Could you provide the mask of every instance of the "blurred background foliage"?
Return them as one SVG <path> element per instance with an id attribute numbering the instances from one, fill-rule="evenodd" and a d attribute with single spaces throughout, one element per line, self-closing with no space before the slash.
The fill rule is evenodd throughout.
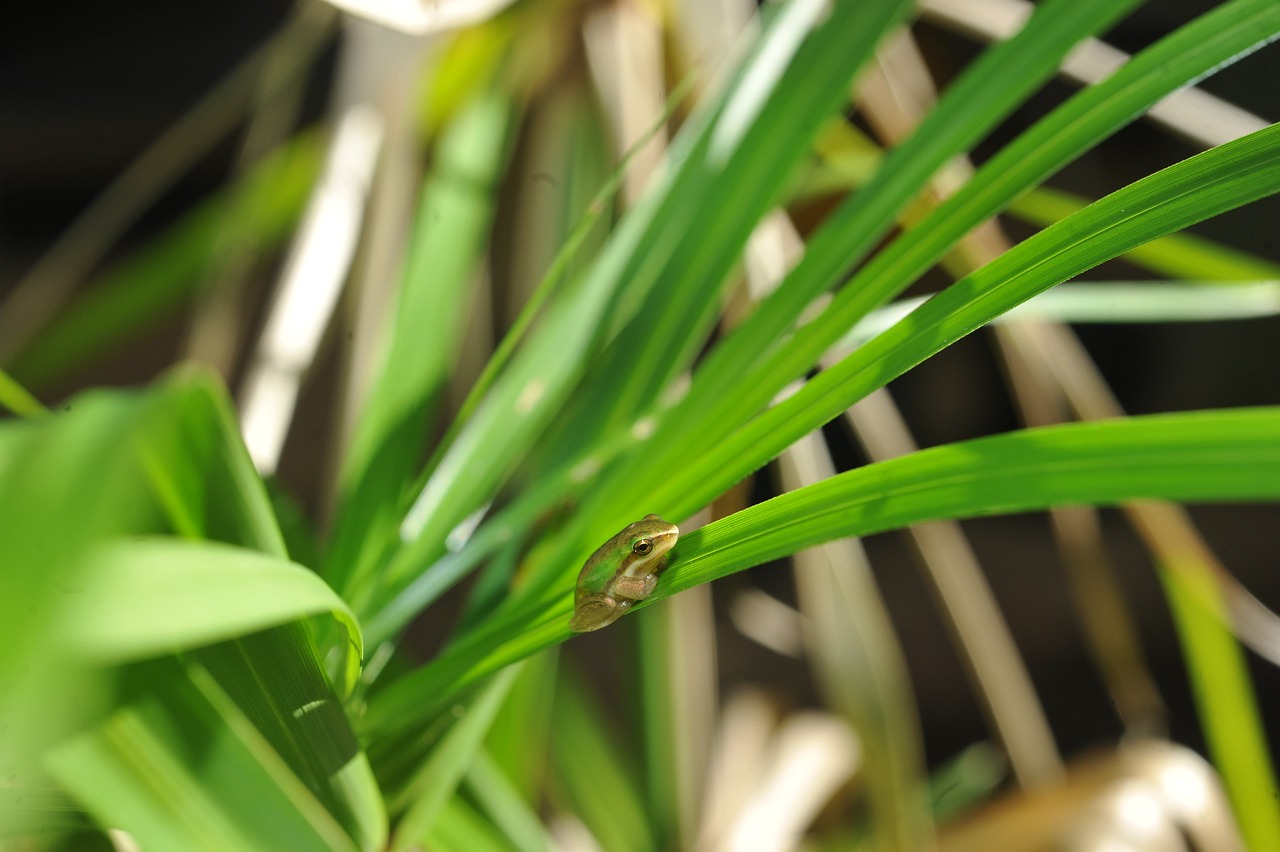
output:
<path id="1" fill-rule="evenodd" d="M 1273 0 L 1162 3 L 1068 0 L 1011 0 L 692 2 L 647 0 L 306 0 L 302 2 L 35 11 L 9 34 L 0 80 L 0 560 L 0 844 L 20 849 L 1280 849 L 1280 814 L 1272 753 L 1280 694 L 1274 502 L 1280 495 L 1279 245 L 1280 138 L 1274 97 L 1280 12 Z M 577 568 L 616 529 L 652 511 L 681 525 L 675 558 L 642 614 L 564 646 Z"/>

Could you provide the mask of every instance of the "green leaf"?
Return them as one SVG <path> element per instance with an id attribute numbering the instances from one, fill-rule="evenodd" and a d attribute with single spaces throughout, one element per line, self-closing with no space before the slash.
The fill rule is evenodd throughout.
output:
<path id="1" fill-rule="evenodd" d="M 325 678 L 320 655 L 305 624 L 296 621 L 259 632 L 244 631 L 230 640 L 192 652 L 318 799 L 325 805 L 362 848 L 378 848 L 385 842 L 387 828 L 385 811 L 367 759 L 357 742 L 336 694 Z M 173 407 L 166 429 L 152 429 L 139 450 L 156 493 L 164 503 L 175 529 L 190 536 L 210 538 L 257 549 L 281 562 L 286 559 L 284 543 L 264 484 L 252 465 L 221 383 L 205 372 L 178 371 L 170 382 L 184 403 Z M 354 682 L 360 663 L 359 644 L 349 639 L 333 650 L 343 662 L 334 666 L 344 674 L 343 692 Z M 312 594 L 326 598 L 322 582 L 312 583 Z"/>
<path id="2" fill-rule="evenodd" d="M 1187 501 L 1243 501 L 1280 499 L 1280 407 L 1176 414 L 1035 429 L 939 447 L 859 468 L 748 508 L 681 537 L 674 560 L 651 597 L 636 606 L 637 610 L 682 590 L 840 537 L 863 536 L 920 522 L 1028 511 L 1069 504 L 1109 505 L 1142 498 Z M 372 698 L 366 720 L 371 731 L 404 730 L 447 696 L 503 666 L 568 637 L 572 595 L 558 588 L 538 602 L 538 614 L 518 633 L 499 624 L 460 641 L 426 666 L 400 679 Z"/>
<path id="3" fill-rule="evenodd" d="M 405 269 L 389 324 L 386 347 L 363 404 L 340 477 L 340 506 L 332 550 L 326 565 L 326 575 L 353 603 L 369 593 L 369 575 L 403 515 L 406 492 L 421 468 L 424 440 L 430 416 L 456 363 L 474 292 L 473 280 L 485 249 L 495 209 L 494 185 L 505 166 L 513 111 L 507 97 L 488 91 L 469 103 L 444 132 L 438 144 L 435 164 L 421 191 Z"/>
<path id="4" fill-rule="evenodd" d="M 1218 581 L 1194 553 L 1181 564 L 1162 564 L 1160 575 L 1173 614 L 1210 754 L 1223 780 L 1248 849 L 1280 848 L 1280 808 L 1276 807 L 1279 793 L 1266 738 L 1243 650 L 1227 626 L 1230 620 Z"/>
<path id="5" fill-rule="evenodd" d="M 146 410 L 133 395 L 91 393 L 76 398 L 57 413 L 31 422 L 0 421 L 0 621 L 7 631 L 0 656 L 0 775 L 16 795 L 32 802 L 32 807 L 0 808 L 0 832 L 57 831 L 66 824 L 61 809 L 37 807 L 53 784 L 41 770 L 42 753 L 49 745 L 85 726 L 110 700 L 113 677 L 69 655 L 57 632 L 73 590 L 83 583 L 84 554 L 100 537 L 164 529 L 140 469 L 128 448 L 135 430 L 147 426 Z"/>
<path id="6" fill-rule="evenodd" d="M 529 802 L 536 803 L 540 799 L 547 774 L 559 656 L 557 649 L 552 649 L 527 661 L 490 729 L 486 743 L 486 750 L 509 783 Z"/>
<path id="7" fill-rule="evenodd" d="M 1274 279 L 1280 277 L 1280 265 L 1189 233 L 1178 233 L 1157 239 L 1128 251 L 1123 257 L 1135 265 L 1163 276 L 1193 279 L 1222 279 L 1231 280 Z M 1093 203 L 1087 199 L 1058 189 L 1042 186 L 1010 204 L 1009 212 L 1018 218 L 1045 228 Z"/>
<path id="8" fill-rule="evenodd" d="M 459 796 L 454 796 L 442 805 L 439 815 L 428 833 L 424 848 L 445 852 L 508 852 L 516 848 L 505 840 L 484 817 Z"/>
<path id="9" fill-rule="evenodd" d="M 1262 281 L 1183 281 L 1171 283 L 1117 281 L 1096 281 L 1065 283 L 1042 293 L 999 316 L 993 322 L 1053 320 L 1065 323 L 1139 323 L 1204 322 L 1273 316 L 1280 312 L 1280 280 Z M 870 313 L 827 354 L 844 355 L 890 328 L 925 303 L 932 296 L 922 296 L 893 303 Z"/>
<path id="10" fill-rule="evenodd" d="M 1028 239 L 939 294 L 894 326 L 716 445 L 648 491 L 648 504 L 667 517 L 684 517 L 772 458 L 802 435 L 822 425 L 867 394 L 1006 311 L 1054 285 L 1142 243 L 1280 190 L 1280 126 L 1273 126 L 1191 158 L 1126 187 Z"/>
<path id="11" fill-rule="evenodd" d="M 359 627 L 345 603 L 312 571 L 277 557 L 216 543 L 173 540 L 117 542 L 98 549 L 88 559 L 86 584 L 68 609 L 62 634 L 85 658 L 114 663 L 160 655 L 200 646 L 318 614 L 331 614 L 344 627 L 358 660 L 363 650 Z"/>
<path id="12" fill-rule="evenodd" d="M 48 412 L 43 405 L 20 384 L 13 379 L 7 372 L 0 370 L 0 406 L 20 416 L 27 417 L 37 416 Z"/>
<path id="13" fill-rule="evenodd" d="M 646 254 L 632 262 L 626 297 L 630 300 L 649 290 L 634 317 L 611 344 L 585 393 L 582 422 L 569 432 L 569 441 L 626 425 L 658 395 L 671 378 L 689 367 L 720 312 L 723 286 L 753 228 L 776 199 L 819 129 L 845 102 L 849 83 L 871 56 L 877 41 L 909 12 L 907 4 L 891 0 L 834 5 L 824 20 L 822 3 L 794 2 L 780 7 L 750 62 L 740 71 L 727 97 L 707 124 L 705 135 L 693 137 L 689 156 L 682 166 L 675 202 L 647 243 L 637 247 Z M 626 315 L 610 318 L 619 326 Z"/>
<path id="14" fill-rule="evenodd" d="M 709 360 L 698 380 L 711 389 L 754 360 L 762 341 L 775 341 L 816 295 L 835 284 L 841 272 L 861 260 L 892 225 L 899 214 L 947 159 L 967 150 L 1054 73 L 1061 57 L 1082 38 L 1103 28 L 1134 4 L 1095 3 L 1092 7 L 1069 1 L 1038 5 L 1036 13 L 1014 38 L 991 47 L 952 84 L 908 140 L 888 153 L 870 183 L 851 196 L 810 241 L 803 259 L 780 286 Z M 868 287 L 860 283 L 845 288 L 843 299 L 874 304 L 892 295 L 892 291 L 867 293 Z M 1090 137 L 1082 133 L 1071 137 L 1082 150 Z M 908 242 L 900 239 L 891 249 L 900 253 Z M 917 237 L 932 233 L 924 228 L 915 228 L 911 234 Z M 823 347 L 819 347 L 800 369 L 814 362 Z M 911 278 L 893 279 L 903 289 Z M 1042 169 L 1055 158 L 1035 161 Z M 938 255 L 949 241 L 939 239 Z M 1025 178 L 1035 172 L 1034 168 L 1020 174 Z M 691 391 L 691 406 L 698 397 Z"/>
<path id="15" fill-rule="evenodd" d="M 405 519 L 400 532 L 407 542 L 386 573 L 392 592 L 443 554 L 446 536 L 489 501 L 527 449 L 562 412 L 564 403 L 592 363 L 602 339 L 639 311 L 646 293 L 659 281 L 678 241 L 689 241 L 708 200 L 707 192 L 749 162 L 759 162 L 771 132 L 796 145 L 807 144 L 806 127 L 831 111 L 858 63 L 845 54 L 850 43 L 866 48 L 905 5 L 899 0 L 837 5 L 798 48 L 797 44 L 822 8 L 806 0 L 793 4 L 795 14 L 781 17 L 725 96 L 691 117 L 672 149 L 672 168 L 663 174 L 652 192 L 634 207 L 595 264 L 546 311 L 533 333 L 443 457 Z M 744 127 L 725 111 L 734 103 L 747 120 L 765 103 L 795 118 L 798 126 Z M 752 197 L 758 211 L 735 211 L 744 235 L 769 199 Z M 814 60 L 793 72 L 777 64 L 799 51 Z M 794 86 L 810 78 L 819 86 L 796 99 Z M 802 151 L 777 149 L 776 158 L 796 159 Z M 857 25 L 880 19 L 868 34 Z M 847 64 L 842 77 L 828 66 Z M 812 45 L 819 43 L 831 48 L 818 53 Z M 788 89 L 777 88 L 784 74 Z"/>
<path id="16" fill-rule="evenodd" d="M 645 605 L 687 588 L 843 535 L 863 536 L 924 521 L 1017 512 L 1069 504 L 1110 505 L 1140 498 L 1185 501 L 1238 501 L 1280 499 L 1280 453 L 1280 407 L 1161 415 L 1033 429 L 939 447 L 859 468 L 756 505 L 681 537 L 677 559 Z"/>
<path id="17" fill-rule="evenodd" d="M 106 826 L 122 828 L 134 836 L 143 848 L 199 850 L 355 850 L 350 838 L 296 778 L 212 678 L 198 667 L 184 668 L 171 660 L 147 664 L 133 672 L 129 680 L 135 696 L 92 730 L 61 744 L 48 758 L 56 778 Z"/>
<path id="18" fill-rule="evenodd" d="M 629 741 L 606 723 L 599 708 L 595 707 L 584 683 L 563 669 L 556 697 L 556 710 L 553 717 L 552 752 L 557 788 L 574 813 L 578 814 L 603 848 L 623 852 L 657 849 L 644 808 L 641 784 L 636 776 L 636 756 L 618 745 Z"/>
<path id="19" fill-rule="evenodd" d="M 288 555 L 263 482 L 251 463 L 237 424 L 232 403 L 220 378 L 206 368 L 188 367 L 176 369 L 158 385 L 154 395 L 158 421 L 135 441 L 134 447 L 158 503 L 164 508 L 173 532 L 189 537 L 210 539 L 245 546 L 282 558 Z"/>
<path id="20" fill-rule="evenodd" d="M 547 852 L 554 848 L 535 809 L 526 802 L 491 756 L 484 750 L 476 755 L 468 769 L 465 781 L 467 788 L 493 823 L 498 826 L 511 846 L 521 852 Z"/>
<path id="21" fill-rule="evenodd" d="M 944 159 L 962 151 L 1053 70 L 1057 58 L 1092 27 L 1103 23 L 1076 16 L 1090 14 L 1081 4 L 1044 4 L 1014 40 L 990 50 L 947 90 L 937 106 L 908 141 L 889 152 L 869 184 L 856 191 L 808 243 L 805 256 L 771 297 L 764 300 L 750 318 L 713 351 L 695 376 L 684 402 L 665 416 L 648 447 L 655 448 L 659 457 L 676 454 L 696 458 L 688 480 L 699 480 L 712 464 L 699 458 L 704 448 L 715 447 L 727 454 L 725 435 L 760 410 L 789 383 L 816 364 L 828 347 L 873 308 L 905 289 L 963 235 L 1023 192 L 1140 114 L 1156 100 L 1273 38 L 1280 24 L 1280 12 L 1269 0 L 1239 0 L 1225 5 L 1140 54 L 1104 82 L 1081 92 L 1004 149 L 954 196 L 861 269 L 820 316 L 772 351 L 768 348 L 839 273 L 861 259 Z M 655 450 L 647 449 L 612 472 L 594 503 L 635 505 L 636 495 L 645 494 L 648 506 L 672 516 L 683 515 L 703 504 L 690 500 L 680 502 L 678 512 L 652 496 L 656 481 L 672 468 L 685 470 L 682 459 L 655 459 Z M 750 471 L 742 468 L 724 486 Z M 1065 15 L 1072 21 L 1068 27 L 1056 16 Z"/>
<path id="22" fill-rule="evenodd" d="M 453 794 L 478 750 L 519 670 L 516 665 L 496 675 L 477 695 L 461 719 L 454 724 L 435 747 L 427 761 L 409 783 L 404 794 L 398 798 L 408 805 L 397 825 L 391 848 L 394 852 L 416 847 L 432 827 L 443 806 Z"/>
<path id="23" fill-rule="evenodd" d="M 318 579 L 285 562 L 284 546 L 262 482 L 251 465 L 220 382 L 202 370 L 180 370 L 146 393 L 94 393 L 74 399 L 62 413 L 0 432 L 0 528 L 12 569 L 1 573 L 0 605 L 20 601 L 9 624 L 32 631 L 8 653 L 0 653 L 0 670 L 13 665 L 33 674 L 4 714 L 22 722 L 13 726 L 35 754 L 81 715 L 96 712 L 106 698 L 94 689 L 111 678 L 88 667 L 98 656 L 73 653 L 68 640 L 100 642 L 108 654 L 154 653 L 165 642 L 207 641 L 228 634 L 228 624 L 247 608 L 251 613 L 231 640 L 191 652 L 311 791 L 365 849 L 382 845 L 387 821 L 365 757 L 324 674 L 306 627 L 297 621 L 256 634 L 273 602 L 255 597 L 215 611 L 176 581 L 187 557 L 199 553 L 194 570 L 205 593 L 237 594 L 230 576 L 219 576 L 225 558 L 242 581 L 270 583 L 273 593 L 289 588 L 294 608 L 306 588 L 315 612 L 341 606 Z M 122 537 L 175 532 L 194 538 L 212 538 L 252 548 L 260 553 L 210 544 L 166 542 L 117 544 Z M 104 540 L 116 540 L 118 550 L 101 577 L 96 574 Z M 181 597 L 187 601 L 182 624 L 164 611 Z M 338 651 L 356 667 L 359 654 L 346 642 Z"/>

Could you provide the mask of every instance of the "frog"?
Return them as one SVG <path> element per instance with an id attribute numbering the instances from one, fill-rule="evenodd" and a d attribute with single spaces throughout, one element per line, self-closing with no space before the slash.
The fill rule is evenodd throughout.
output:
<path id="1" fill-rule="evenodd" d="M 655 514 L 649 514 L 640 520 L 630 524 L 599 547 L 585 562 L 577 580 L 573 614 L 569 627 L 576 632 L 587 632 L 600 629 L 614 622 L 636 603 L 649 597 L 657 586 L 658 578 L 679 535 L 678 527 Z"/>

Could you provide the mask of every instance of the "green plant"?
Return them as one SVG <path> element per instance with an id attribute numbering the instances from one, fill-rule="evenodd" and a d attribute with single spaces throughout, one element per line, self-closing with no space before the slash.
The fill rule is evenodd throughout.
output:
<path id="1" fill-rule="evenodd" d="M 330 535 L 281 522 L 268 487 L 251 462 L 221 380 L 202 368 L 180 368 L 145 391 L 84 393 L 59 412 L 0 427 L 0 533 L 7 568 L 0 612 L 15 639 L 0 657 L 8 722 L 6 830 L 18 836 L 124 828 L 145 848 L 547 848 L 536 782 L 550 762 L 559 798 L 612 850 L 692 842 L 669 616 L 648 611 L 641 621 L 644 756 L 619 747 L 582 684 L 543 653 L 570 638 L 571 585 L 584 558 L 611 533 L 651 511 L 681 523 L 810 434 L 946 346 L 1081 272 L 1160 240 L 1190 257 L 1168 277 L 1272 279 L 1270 265 L 1208 251 L 1173 232 L 1280 190 L 1280 127 L 1272 126 L 1202 152 L 1078 209 L 976 268 L 877 336 L 838 348 L 983 222 L 1014 204 L 1047 203 L 1039 183 L 1161 99 L 1277 37 L 1280 11 L 1272 0 L 1232 0 L 1155 44 L 1106 80 L 1075 95 L 989 159 L 947 199 L 911 209 L 949 160 L 968 151 L 1049 79 L 1072 46 L 1118 21 L 1136 2 L 1047 0 L 1016 37 L 988 48 L 943 94 L 912 135 L 882 155 L 848 133 L 848 88 L 912 6 L 900 0 L 832 4 L 798 0 L 767 8 L 764 33 L 719 88 L 708 88 L 684 121 L 663 171 L 611 229 L 612 167 L 589 155 L 567 161 L 557 241 L 566 246 L 440 439 L 423 458 L 423 436 L 445 411 L 444 391 L 459 361 L 463 325 L 523 106 L 520 76 L 533 61 L 517 32 L 538 13 L 519 9 L 460 39 L 439 75 L 432 153 L 395 289 L 353 392 L 359 399 L 339 467 Z M 1161 415 L 1034 429 L 933 448 L 830 476 L 687 531 L 646 608 L 678 592 L 831 541 L 933 521 L 1082 504 L 1275 500 L 1280 494 L 1280 408 Z M 1217 755 L 1245 837 L 1257 849 L 1280 843 L 1274 781 L 1235 641 L 1204 611 L 1222 607 L 1194 561 L 1169 581 L 1210 727 L 1235 737 Z M 11 362 L 15 377 L 30 384 L 58 374 L 137 323 L 148 293 L 164 263 L 208 265 L 218 236 L 212 207 L 106 282 L 118 313 L 98 315 L 90 290 Z M 793 201 L 820 179 L 840 188 L 840 202 L 808 236 L 802 258 L 739 322 L 725 320 L 725 302 L 747 240 L 770 210 Z M 922 765 L 909 723 L 869 750 L 870 836 L 898 849 L 929 844 Z M 305 136 L 251 172 L 223 203 L 253 213 L 265 241 L 278 239 L 314 159 Z M 422 665 L 396 647 L 404 630 L 472 571 L 478 576 L 449 644 Z M 893 711 L 893 687 L 849 700 L 860 728 Z M 1154 286 L 1136 310 L 1157 318 L 1169 300 Z M 598 151 L 594 128 L 569 125 L 564 138 Z M 15 412 L 35 409 L 6 382 L 0 391 Z M 480 70 L 450 89 L 449 68 Z M 827 366 L 786 397 L 779 397 L 827 358 Z"/>

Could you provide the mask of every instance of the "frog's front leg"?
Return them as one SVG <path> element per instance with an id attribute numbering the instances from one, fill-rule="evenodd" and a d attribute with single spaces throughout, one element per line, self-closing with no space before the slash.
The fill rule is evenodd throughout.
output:
<path id="1" fill-rule="evenodd" d="M 639 601 L 645 599 L 655 590 L 658 578 L 656 574 L 651 573 L 641 577 L 633 577 L 625 575 L 618 576 L 614 581 L 612 591 L 616 597 Z"/>

